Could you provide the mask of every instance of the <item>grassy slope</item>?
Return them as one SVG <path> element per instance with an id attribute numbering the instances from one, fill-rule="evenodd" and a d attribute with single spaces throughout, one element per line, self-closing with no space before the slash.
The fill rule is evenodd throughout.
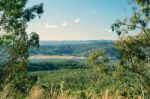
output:
<path id="1" fill-rule="evenodd" d="M 71 69 L 73 70 L 67 69 L 69 70 L 64 70 L 48 71 L 34 72 L 30 73 L 33 75 L 37 75 L 39 76 L 39 80 L 38 83 L 44 87 L 47 88 L 51 88 L 52 86 L 58 88 L 60 88 L 61 84 L 63 84 L 63 89 L 66 90 L 79 91 L 85 91 L 89 89 L 91 89 L 97 92 L 98 93 L 100 93 L 103 88 L 105 89 L 105 86 L 109 87 L 109 86 L 112 82 L 110 81 L 113 81 L 111 77 L 106 75 L 107 77 L 103 78 L 102 77 L 100 72 L 98 71 L 94 71 L 91 69 Z M 106 80 L 105 78 L 106 78 L 108 79 Z"/>

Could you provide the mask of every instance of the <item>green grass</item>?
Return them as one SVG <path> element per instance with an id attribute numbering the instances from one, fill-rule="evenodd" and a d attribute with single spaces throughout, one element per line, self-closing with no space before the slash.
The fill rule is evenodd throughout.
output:
<path id="1" fill-rule="evenodd" d="M 114 62 L 112 61 L 111 63 L 107 64 L 104 65 L 103 68 L 99 69 L 99 70 L 94 69 L 94 71 L 90 66 L 89 68 L 65 69 L 66 68 L 56 70 L 44 71 L 42 71 L 30 72 L 30 75 L 39 77 L 38 78 L 38 80 L 37 84 L 41 86 L 45 90 L 47 90 L 43 92 L 49 93 L 51 89 L 52 91 L 53 89 L 58 90 L 55 92 L 61 93 L 61 90 L 69 92 L 69 95 L 74 96 L 79 96 L 83 93 L 84 93 L 88 94 L 89 90 L 94 94 L 98 95 L 99 96 L 103 96 L 103 92 L 104 93 L 108 91 L 110 95 L 115 96 L 121 96 L 131 98 L 133 99 L 134 98 L 136 99 L 137 97 L 142 95 L 141 84 L 138 77 L 137 78 L 137 74 L 130 71 L 128 69 L 122 68 L 118 65 L 116 64 L 119 62 Z M 145 92 L 145 97 L 149 97 L 149 94 L 146 94 L 149 92 Z M 141 77 L 142 81 L 144 81 L 143 77 L 142 79 Z M 68 67 L 68 65 L 64 66 L 67 67 Z"/>
<path id="2" fill-rule="evenodd" d="M 114 71 L 114 65 L 118 64 L 115 62 L 116 63 L 111 62 L 111 64 L 107 64 L 106 68 L 108 69 L 107 74 L 105 74 L 97 70 L 94 70 L 91 68 L 87 65 L 83 66 L 84 67 L 88 67 L 90 68 L 83 68 L 82 69 L 80 65 L 79 67 L 81 68 L 72 69 L 69 68 L 70 65 L 66 64 L 68 65 L 64 66 L 68 68 L 66 70 L 65 68 L 63 69 L 51 70 L 47 71 L 42 71 L 30 72 L 31 75 L 38 76 L 38 83 L 42 86 L 47 89 L 52 89 L 50 88 L 54 87 L 59 89 L 61 84 L 63 83 L 63 89 L 65 90 L 69 90 L 76 91 L 81 90 L 79 91 L 91 89 L 98 93 L 102 92 L 100 91 L 109 88 L 116 80 L 113 78 L 111 73 Z M 63 63 L 60 65 L 64 65 L 64 63 Z"/>
<path id="3" fill-rule="evenodd" d="M 98 72 L 95 72 L 91 69 L 67 69 L 69 70 L 63 70 L 49 71 L 33 72 L 30 74 L 34 75 L 38 75 L 39 77 L 38 83 L 43 86 L 43 87 L 48 88 L 54 87 L 59 88 L 62 83 L 63 83 L 63 86 L 64 90 L 69 90 L 76 91 L 81 90 L 79 91 L 90 89 L 88 88 L 93 89 L 98 92 L 100 92 L 101 89 L 102 91 L 104 87 L 110 85 L 112 80 L 109 76 L 107 77 L 106 77 L 107 75 L 103 78 L 102 79 L 101 73 L 97 71 Z M 105 78 L 107 78 L 108 79 L 106 80 Z M 108 80 L 109 79 L 109 82 Z"/>

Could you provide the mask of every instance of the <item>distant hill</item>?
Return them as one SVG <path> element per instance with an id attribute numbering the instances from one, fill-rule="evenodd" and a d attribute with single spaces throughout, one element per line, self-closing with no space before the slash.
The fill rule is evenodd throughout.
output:
<path id="1" fill-rule="evenodd" d="M 40 54 L 45 55 L 70 55 L 79 56 L 83 57 L 81 56 L 87 57 L 91 51 L 97 50 L 100 49 L 104 49 L 109 57 L 116 58 L 117 58 L 119 54 L 118 55 L 118 51 L 114 46 L 113 41 L 109 40 L 89 40 L 87 41 L 42 41 L 41 40 L 39 49 L 33 49 L 33 48 L 29 50 L 31 56 L 32 55 L 36 55 Z"/>
<path id="2" fill-rule="evenodd" d="M 78 41 L 40 41 L 40 45 L 43 46 L 44 45 L 45 47 L 45 45 L 49 46 L 50 44 L 50 46 L 55 45 L 70 45 L 83 44 L 89 44 L 102 43 L 111 43 L 114 41 L 110 40 L 82 40 Z"/>

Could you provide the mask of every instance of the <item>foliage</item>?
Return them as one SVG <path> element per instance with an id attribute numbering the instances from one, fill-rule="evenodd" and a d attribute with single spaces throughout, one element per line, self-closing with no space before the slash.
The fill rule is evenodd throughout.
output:
<path id="1" fill-rule="evenodd" d="M 77 41 L 70 41 L 66 42 L 62 41 L 51 41 L 44 43 L 45 42 L 40 42 L 42 43 L 39 48 L 40 49 L 35 49 L 31 48 L 29 51 L 31 55 L 35 55 L 39 54 L 46 55 L 71 55 L 84 57 L 88 57 L 89 53 L 93 51 L 95 51 L 99 49 L 103 49 L 105 50 L 107 55 L 112 58 L 117 59 L 119 56 L 117 49 L 114 47 L 113 42 L 114 41 L 104 41 L 98 40 L 96 41 L 81 41 L 83 42 Z"/>
<path id="2" fill-rule="evenodd" d="M 82 61 L 68 60 L 54 60 L 56 61 L 50 60 L 52 61 L 44 62 L 30 62 L 28 67 L 28 71 L 32 71 L 30 72 L 37 71 L 42 71 L 55 70 L 70 69 L 80 69 L 78 68 L 82 69 L 89 68 L 88 64 L 86 62 Z"/>
<path id="3" fill-rule="evenodd" d="M 133 13 L 131 17 L 130 18 L 126 18 L 123 20 L 117 20 L 112 26 L 112 30 L 117 32 L 120 37 L 120 40 L 116 42 L 117 47 L 119 50 L 122 57 L 121 59 L 120 66 L 123 67 L 124 70 L 122 74 L 126 74 L 127 75 L 129 79 L 131 79 L 129 73 L 135 75 L 133 75 L 136 80 L 137 78 L 137 83 L 138 81 L 140 85 L 136 88 L 136 90 L 138 90 L 139 94 L 142 94 L 143 98 L 147 98 L 149 97 L 148 93 L 150 92 L 150 72 L 149 74 L 150 69 L 149 65 L 150 51 L 150 39 L 149 22 L 150 18 L 149 15 L 150 10 L 149 6 L 150 4 L 149 0 L 133 0 L 133 3 L 136 5 L 131 9 L 133 9 Z M 134 30 L 136 31 L 140 31 L 137 35 L 131 36 L 128 35 L 129 32 Z M 121 82 L 123 81 L 124 83 L 124 78 Z M 133 86 L 134 83 L 130 85 Z M 140 92 L 140 87 L 141 85 L 141 90 Z"/>
<path id="4" fill-rule="evenodd" d="M 41 46 L 40 51 L 35 53 L 39 53 L 52 55 L 54 54 L 65 55 L 63 54 L 72 55 L 76 55 L 89 56 L 89 62 L 88 64 L 77 61 L 67 60 L 46 62 L 34 63 L 29 63 L 30 66 L 28 68 L 31 76 L 28 75 L 26 70 L 28 65 L 28 60 L 29 52 L 28 50 L 30 46 L 39 47 L 39 37 L 36 33 L 32 32 L 29 38 L 25 30 L 28 22 L 35 18 L 36 14 L 40 16 L 43 12 L 42 5 L 36 5 L 30 8 L 25 8 L 25 4 L 27 3 L 27 0 L 19 0 L 15 3 L 11 0 L 5 1 L 0 1 L 0 10 L 1 14 L 0 25 L 4 34 L 0 37 L 0 42 L 3 47 L 2 48 L 3 52 L 8 54 L 8 55 L 4 57 L 9 59 L 4 62 L 0 62 L 0 77 L 6 78 L 5 82 L 12 82 L 6 84 L 10 86 L 4 86 L 0 83 L 0 89 L 2 90 L 0 93 L 0 99 L 3 94 L 7 88 L 11 88 L 9 90 L 4 96 L 10 96 L 13 98 L 19 98 L 26 97 L 30 99 L 30 95 L 33 98 L 37 97 L 37 98 L 41 97 L 45 99 L 51 97 L 55 99 L 64 98 L 63 92 L 66 92 L 66 97 L 75 97 L 83 99 L 88 99 L 93 98 L 93 94 L 95 97 L 94 98 L 104 97 L 105 99 L 109 97 L 114 99 L 119 98 L 135 99 L 139 98 L 148 99 L 150 98 L 150 46 L 150 35 L 149 22 L 150 4 L 149 0 L 130 0 L 134 4 L 133 9 L 133 13 L 131 17 L 123 20 L 117 20 L 112 26 L 112 30 L 117 32 L 120 38 L 121 39 L 115 42 L 117 49 L 113 48 L 113 43 L 101 43 L 89 44 L 67 44 L 48 46 Z M 117 61 L 114 65 L 112 61 L 108 62 L 109 56 L 118 55 L 118 50 L 120 55 L 120 61 L 118 65 Z M 136 35 L 132 36 L 127 34 L 132 30 L 141 31 Z M 30 48 L 30 54 L 35 54 L 34 50 Z M 5 80 L 0 79 L 2 83 Z M 35 81 L 37 86 L 38 87 L 34 86 Z M 90 67 L 91 64 L 94 67 Z M 49 70 L 51 71 L 44 71 Z"/>
<path id="5" fill-rule="evenodd" d="M 1 80 L 0 84 L 3 85 L 4 85 L 10 82 L 17 80 L 16 83 L 16 88 L 19 88 L 20 91 L 24 90 L 22 84 L 25 83 L 16 79 L 22 79 L 21 76 L 26 77 L 27 77 L 28 73 L 27 75 L 26 71 L 28 60 L 29 55 L 28 52 L 29 47 L 33 46 L 38 45 L 39 36 L 35 33 L 32 33 L 29 37 L 26 31 L 28 21 L 29 22 L 33 19 L 38 15 L 40 17 L 43 12 L 43 4 L 35 5 L 34 6 L 30 8 L 26 8 L 26 3 L 27 5 L 28 0 L 1 0 L 0 3 L 0 27 L 1 31 L 0 38 L 0 44 L 4 49 L 0 55 L 2 61 L 4 55 L 5 60 L 6 59 L 0 67 L 2 67 L 1 72 L 0 80 Z M 5 52 L 8 55 L 6 56 L 5 56 Z M 22 76 L 25 75 L 26 72 L 26 76 Z"/>
<path id="6" fill-rule="evenodd" d="M 106 62 L 107 64 L 109 60 L 107 56 L 104 51 L 105 50 L 98 50 L 94 52 L 91 52 L 89 56 L 89 61 L 88 59 L 90 65 L 91 64 L 92 65 L 94 69 L 99 70 L 100 69 L 102 73 L 106 67 L 105 68 L 106 64 Z"/>
<path id="7" fill-rule="evenodd" d="M 147 32 L 147 30 L 149 26 L 149 19 L 150 21 L 149 14 L 150 10 L 149 5 L 150 4 L 149 0 L 130 0 L 135 4 L 132 9 L 133 11 L 133 13 L 131 17 L 123 19 L 124 20 L 116 20 L 116 21 L 113 25 L 112 23 L 112 28 L 113 32 L 115 30 L 118 34 L 120 36 L 125 36 L 125 33 L 126 35 L 129 31 L 133 30 L 137 30 L 137 29 L 141 31 L 139 32 L 143 34 L 147 37 L 145 38 L 149 38 L 149 36 Z"/>
<path id="8" fill-rule="evenodd" d="M 30 73 L 33 75 L 39 75 L 39 81 L 38 83 L 42 85 L 44 88 L 48 89 L 53 88 L 57 88 L 56 90 L 60 88 L 60 83 L 61 85 L 62 81 L 64 82 L 63 86 L 63 90 L 68 90 L 72 91 L 72 94 L 78 94 L 75 92 L 80 91 L 85 91 L 89 89 L 90 88 L 95 90 L 95 93 L 97 90 L 97 94 L 98 93 L 103 90 L 104 87 L 109 87 L 105 85 L 107 85 L 111 84 L 110 80 L 111 80 L 107 75 L 106 79 L 110 79 L 109 81 L 107 80 L 102 79 L 102 76 L 100 76 L 100 72 L 93 72 L 93 70 L 91 69 L 74 69 L 70 70 L 70 69 L 68 70 L 64 70 L 50 71 L 34 72 Z"/>

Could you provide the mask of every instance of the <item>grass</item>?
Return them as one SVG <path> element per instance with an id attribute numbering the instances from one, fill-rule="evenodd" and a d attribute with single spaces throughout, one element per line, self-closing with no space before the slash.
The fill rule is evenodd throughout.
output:
<path id="1" fill-rule="evenodd" d="M 136 74 L 135 74 L 123 69 L 118 69 L 118 71 L 116 66 L 115 68 L 116 63 L 111 63 L 113 64 L 108 64 L 103 66 L 108 70 L 104 72 L 90 68 L 88 68 L 64 69 L 66 68 L 60 69 L 45 71 L 43 71 L 29 72 L 30 75 L 34 77 L 38 77 L 38 79 L 36 83 L 32 86 L 31 90 L 28 91 L 30 92 L 24 95 L 24 96 L 19 93 L 13 93 L 16 91 L 12 91 L 15 89 L 10 89 L 10 87 L 6 86 L 3 91 L 1 91 L 0 95 L 0 99 L 5 99 L 4 97 L 8 96 L 8 99 L 14 96 L 15 96 L 15 99 L 21 99 L 19 98 L 26 99 L 142 99 L 141 89 L 141 85 L 136 77 Z M 146 96 L 146 93 L 145 96 L 149 98 L 149 95 Z M 66 65 L 67 67 L 70 65 Z M 59 62 L 61 61 L 56 61 Z M 21 98 L 24 97 L 26 98 Z"/>
<path id="2" fill-rule="evenodd" d="M 111 85 L 116 81 L 113 77 L 112 79 L 112 75 L 110 76 L 108 72 L 108 74 L 104 74 L 98 70 L 94 70 L 91 68 L 86 68 L 80 69 L 82 68 L 78 68 L 76 69 L 62 69 L 46 71 L 41 71 L 31 72 L 29 73 L 33 76 L 38 76 L 38 80 L 37 84 L 39 85 L 48 92 L 51 90 L 54 90 L 59 92 L 62 90 L 70 96 L 75 97 L 85 96 L 90 97 L 87 95 L 93 96 L 91 95 L 95 95 L 92 97 L 102 96 L 104 90 L 105 90 L 108 88 L 114 87 Z M 107 66 L 110 68 L 111 68 L 109 65 Z M 113 64 L 115 64 L 114 62 Z M 77 99 L 79 99 L 78 97 Z"/>
<path id="3" fill-rule="evenodd" d="M 96 71 L 96 72 L 91 69 L 67 69 L 69 70 L 65 69 L 67 70 L 60 70 L 50 71 L 46 71 L 32 72 L 31 75 L 35 75 L 39 76 L 38 80 L 38 84 L 39 84 L 44 88 L 48 90 L 52 89 L 50 88 L 55 88 L 60 90 L 61 88 L 66 91 L 69 90 L 70 94 L 75 95 L 88 92 L 90 90 L 94 91 L 96 95 L 97 93 L 102 93 L 102 90 L 107 89 L 105 88 L 110 86 L 113 80 L 110 76 L 105 75 L 105 78 L 102 77 L 104 76 L 101 76 L 102 73 L 98 71 Z M 106 78 L 108 79 L 105 79 Z"/>
<path id="4" fill-rule="evenodd" d="M 99 94 L 95 94 L 92 90 L 89 90 L 84 93 L 85 92 L 80 92 L 80 95 L 73 95 L 75 96 L 70 95 L 70 91 L 69 90 L 65 91 L 61 91 L 60 94 L 57 90 L 56 92 L 56 89 L 52 89 L 48 92 L 45 92 L 42 88 L 37 85 L 35 85 L 28 96 L 27 97 L 26 99 L 128 99 L 121 96 L 115 96 L 108 92 L 110 91 L 106 90 L 102 93 L 98 95 Z M 140 96 L 136 99 L 142 99 Z"/>
<path id="5" fill-rule="evenodd" d="M 113 75 L 103 73 L 97 70 L 89 69 L 63 69 L 63 70 L 43 71 L 34 72 L 30 72 L 30 75 L 34 76 L 38 76 L 38 81 L 32 87 L 29 93 L 24 97 L 26 98 L 22 98 L 21 94 L 17 94 L 16 93 L 15 98 L 11 98 L 13 94 L 14 91 L 8 86 L 5 87 L 3 91 L 1 91 L 0 95 L 0 99 L 5 99 L 4 97 L 8 96 L 8 99 L 21 99 L 19 98 L 26 99 L 142 99 L 142 98 L 140 94 L 134 95 L 134 97 L 133 98 L 132 92 L 127 95 L 123 95 L 122 93 L 125 89 L 128 92 L 130 92 L 132 88 L 138 87 L 140 86 L 131 86 L 129 81 L 133 81 L 131 83 L 133 83 L 134 81 L 135 85 L 137 85 L 136 80 L 129 79 L 123 78 L 125 79 L 125 83 L 121 85 L 119 85 L 120 88 L 120 90 L 118 90 L 119 88 L 115 88 L 118 86 L 117 78 L 113 77 Z M 129 84 L 129 85 L 124 85 L 127 84 Z"/>

